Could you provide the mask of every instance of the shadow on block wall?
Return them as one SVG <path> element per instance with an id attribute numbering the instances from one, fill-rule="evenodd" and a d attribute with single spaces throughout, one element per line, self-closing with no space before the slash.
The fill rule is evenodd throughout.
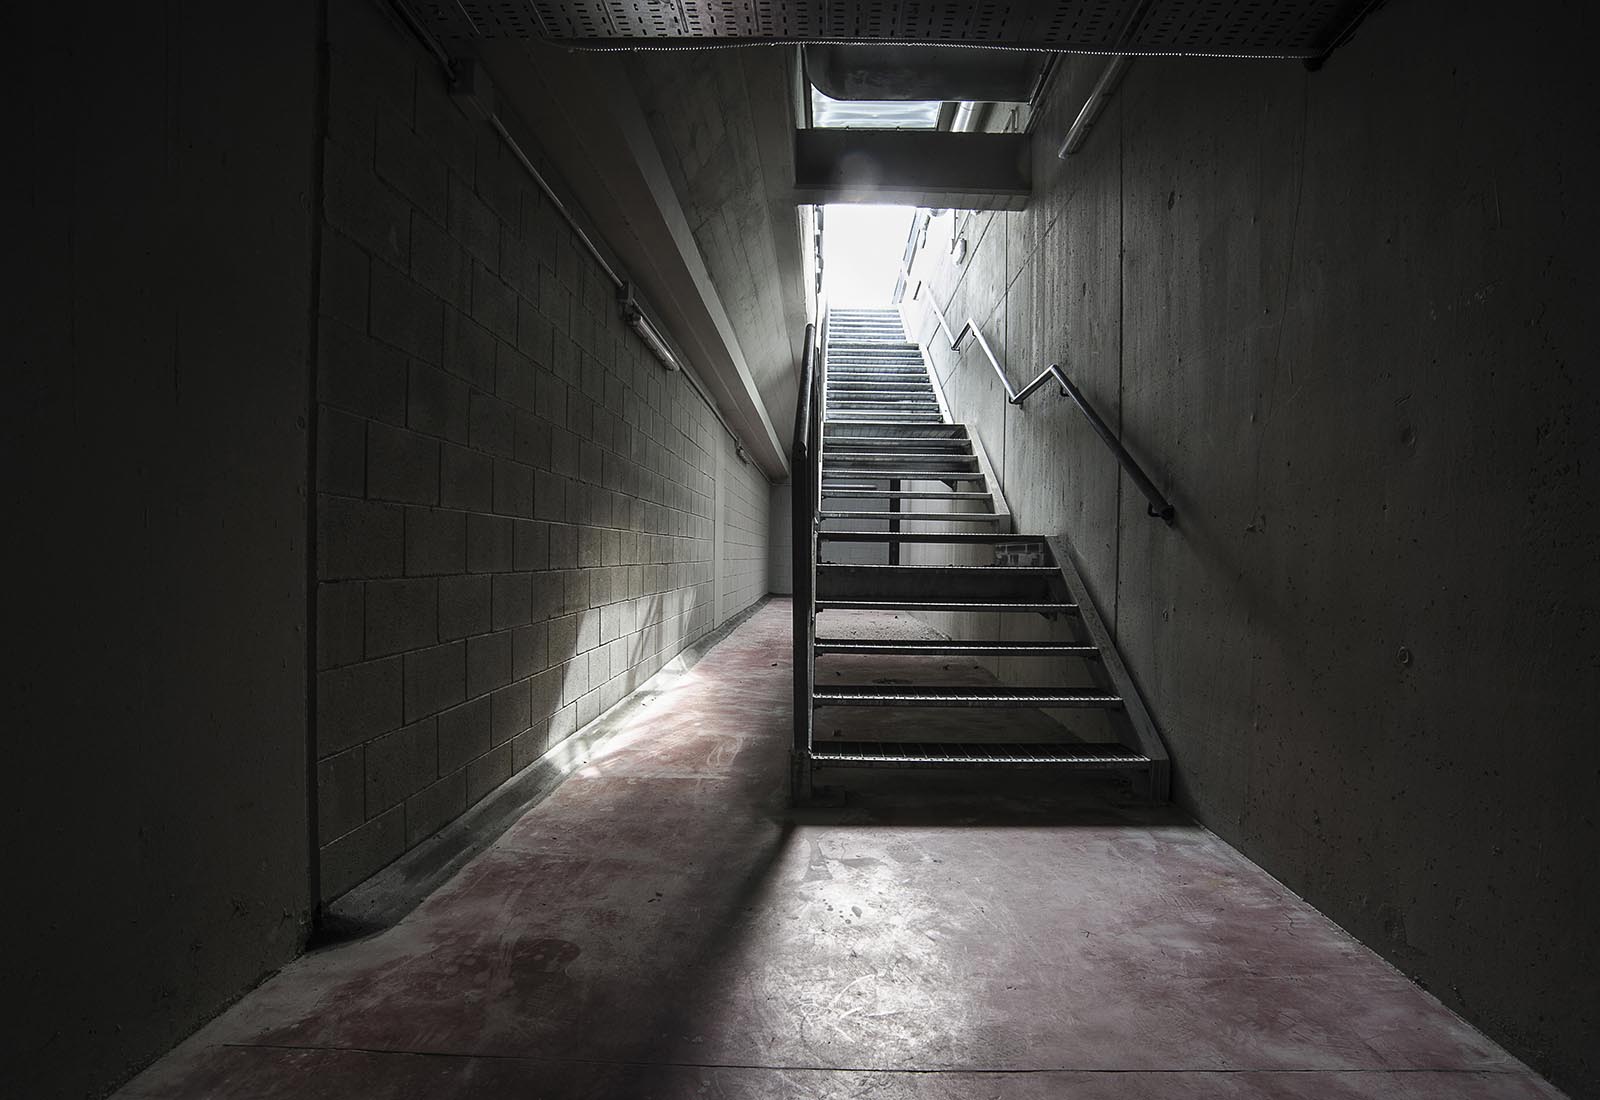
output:
<path id="1" fill-rule="evenodd" d="M 413 846 L 642 683 L 678 650 L 716 626 L 713 542 L 719 523 L 736 530 L 725 612 L 765 595 L 763 532 L 719 505 L 718 477 L 760 479 L 764 521 L 765 480 L 723 460 L 723 429 L 679 375 L 664 372 L 618 317 L 609 283 L 491 128 L 457 110 L 427 54 L 373 6 L 352 0 L 331 3 L 319 376 L 318 794 L 323 898 L 332 898 Z"/>

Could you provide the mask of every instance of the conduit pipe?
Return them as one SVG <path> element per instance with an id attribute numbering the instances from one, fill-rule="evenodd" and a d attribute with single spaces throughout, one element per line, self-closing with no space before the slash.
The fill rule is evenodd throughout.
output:
<path id="1" fill-rule="evenodd" d="M 1132 60 L 1129 55 L 1117 55 L 1110 59 L 1059 149 L 1058 158 L 1064 160 L 1077 151 L 1087 139 L 1090 131 L 1114 94 Z"/>

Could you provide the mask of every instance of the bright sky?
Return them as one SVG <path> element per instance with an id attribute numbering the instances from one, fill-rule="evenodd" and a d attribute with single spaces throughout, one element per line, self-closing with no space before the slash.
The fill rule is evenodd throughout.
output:
<path id="1" fill-rule="evenodd" d="M 886 306 L 890 304 L 899 268 L 915 211 L 915 207 L 848 204 L 825 206 L 823 216 L 823 273 L 824 291 L 831 306 Z"/>

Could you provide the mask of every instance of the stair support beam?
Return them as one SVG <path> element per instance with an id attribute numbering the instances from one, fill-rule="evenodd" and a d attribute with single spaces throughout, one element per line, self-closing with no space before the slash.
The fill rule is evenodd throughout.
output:
<path id="1" fill-rule="evenodd" d="M 1137 686 L 1122 660 L 1114 638 L 1105 623 L 1082 575 L 1080 560 L 1069 538 L 1064 533 L 1047 539 L 1070 597 L 1077 607 L 1078 619 L 1101 654 L 1099 665 L 1111 688 L 1123 701 L 1123 708 L 1139 751 L 1149 759 L 1149 797 L 1159 803 L 1170 801 L 1170 758 L 1159 730 Z"/>

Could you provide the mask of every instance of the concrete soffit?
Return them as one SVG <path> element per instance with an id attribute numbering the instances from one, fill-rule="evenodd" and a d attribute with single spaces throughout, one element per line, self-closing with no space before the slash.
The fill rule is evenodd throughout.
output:
<path id="1" fill-rule="evenodd" d="M 985 210 L 1025 208 L 1032 192 L 1029 136 L 1024 133 L 977 133 L 924 130 L 804 129 L 795 132 L 795 195 L 801 201 L 816 204 L 844 202 L 892 202 L 925 207 Z"/>
<path id="2" fill-rule="evenodd" d="M 562 180 L 699 376 L 751 457 L 771 480 L 788 476 L 787 449 L 774 427 L 653 138 L 648 122 L 618 56 L 568 51 L 538 43 L 482 42 L 480 52 L 500 94 L 525 121 Z"/>
<path id="3" fill-rule="evenodd" d="M 805 325 L 809 318 L 805 257 L 808 249 L 805 221 L 790 184 L 794 176 L 794 151 L 792 136 L 798 105 L 793 101 L 800 64 L 798 50 L 787 50 L 781 85 L 767 77 L 758 64 L 764 52 L 745 50 L 742 54 L 753 108 L 759 120 L 756 130 L 757 153 L 760 159 L 781 290 L 795 388 L 799 387 Z"/>

